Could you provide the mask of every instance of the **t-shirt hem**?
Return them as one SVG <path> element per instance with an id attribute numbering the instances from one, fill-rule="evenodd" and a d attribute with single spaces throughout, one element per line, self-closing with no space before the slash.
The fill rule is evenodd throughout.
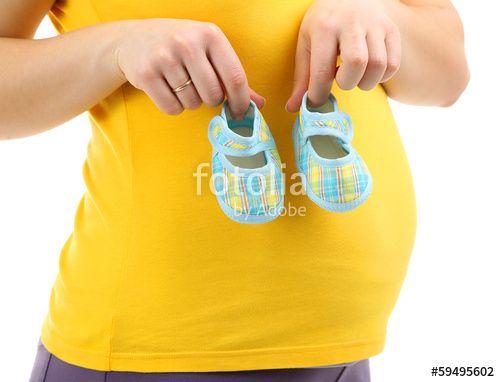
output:
<path id="1" fill-rule="evenodd" d="M 198 372 L 255 370 L 264 369 L 299 368 L 349 363 L 369 358 L 379 354 L 384 348 L 384 339 L 339 343 L 315 346 L 289 347 L 203 352 L 154 353 L 150 354 L 138 353 L 119 353 L 93 352 L 80 349 L 69 345 L 46 334 L 42 333 L 41 341 L 50 353 L 69 364 L 89 369 L 101 371 L 156 372 Z"/>

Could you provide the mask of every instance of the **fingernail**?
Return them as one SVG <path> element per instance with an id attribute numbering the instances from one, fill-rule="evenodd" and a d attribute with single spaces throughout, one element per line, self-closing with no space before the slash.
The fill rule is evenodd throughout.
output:
<path id="1" fill-rule="evenodd" d="M 289 102 L 287 102 L 285 106 L 285 111 L 290 112 L 289 107 Z"/>

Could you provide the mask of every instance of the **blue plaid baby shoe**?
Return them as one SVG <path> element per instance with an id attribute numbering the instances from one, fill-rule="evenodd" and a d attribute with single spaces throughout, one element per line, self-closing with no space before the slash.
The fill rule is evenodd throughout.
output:
<path id="1" fill-rule="evenodd" d="M 372 178 L 366 165 L 360 156 L 352 146 L 353 130 L 351 118 L 345 113 L 339 111 L 336 99 L 331 94 L 327 103 L 321 107 L 314 109 L 307 105 L 307 92 L 303 99 L 301 109 L 293 130 L 296 164 L 308 197 L 322 208 L 336 212 L 346 212 L 359 206 L 368 198 L 372 189 Z"/>
<path id="2" fill-rule="evenodd" d="M 270 221 L 279 216 L 283 208 L 283 178 L 280 158 L 274 140 L 268 127 L 256 105 L 252 102 L 243 119 L 237 120 L 232 118 L 226 101 L 223 105 L 221 115 L 214 117 L 210 123 L 208 133 L 209 139 L 213 147 L 212 164 L 212 184 L 219 204 L 225 214 L 234 221 L 241 223 L 262 223 Z"/>

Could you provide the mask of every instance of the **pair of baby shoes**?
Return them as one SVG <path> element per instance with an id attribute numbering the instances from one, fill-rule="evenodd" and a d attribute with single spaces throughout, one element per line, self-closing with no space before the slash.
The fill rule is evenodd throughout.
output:
<path id="1" fill-rule="evenodd" d="M 239 223 L 263 223 L 273 220 L 280 215 L 284 207 L 284 177 L 280 158 L 273 138 L 268 126 L 255 104 L 252 102 L 244 118 L 237 120 L 231 117 L 227 104 L 223 105 L 221 115 L 215 117 L 210 123 L 208 136 L 213 147 L 212 166 L 212 178 L 215 195 L 224 213 L 230 218 Z M 335 98 L 331 94 L 327 103 L 319 108 L 310 108 L 305 93 L 300 112 L 293 129 L 296 164 L 308 197 L 319 206 L 329 211 L 344 212 L 351 210 L 362 204 L 370 195 L 372 188 L 372 178 L 366 165 L 360 156 L 352 146 L 353 131 L 351 119 L 347 114 L 339 111 Z"/>

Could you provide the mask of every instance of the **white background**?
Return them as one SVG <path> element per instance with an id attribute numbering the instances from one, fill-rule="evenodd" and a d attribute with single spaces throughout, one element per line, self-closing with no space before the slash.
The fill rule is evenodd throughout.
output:
<path id="1" fill-rule="evenodd" d="M 497 1 L 456 0 L 455 3 L 463 18 L 466 30 L 468 55 L 472 74 L 470 86 L 459 102 L 450 109 L 412 107 L 393 103 L 393 107 L 407 151 L 414 177 L 418 201 L 419 220 L 417 240 L 409 272 L 397 306 L 390 321 L 386 352 L 372 360 L 372 378 L 374 382 L 419 382 L 440 380 L 429 375 L 431 366 L 495 366 L 496 376 L 486 381 L 500 380 L 499 316 L 500 198 L 500 159 L 499 44 L 500 30 L 498 18 L 500 7 Z M 50 289 L 56 275 L 59 251 L 70 232 L 77 203 L 83 192 L 81 169 L 89 136 L 89 128 L 85 116 L 80 116 L 61 127 L 35 137 L 0 143 L 0 373 L 6 382 L 28 381 L 43 318 L 46 313 Z M 44 38 L 55 33 L 46 19 L 37 35 Z M 485 380 L 481 377 L 453 377 L 458 380 Z"/>

